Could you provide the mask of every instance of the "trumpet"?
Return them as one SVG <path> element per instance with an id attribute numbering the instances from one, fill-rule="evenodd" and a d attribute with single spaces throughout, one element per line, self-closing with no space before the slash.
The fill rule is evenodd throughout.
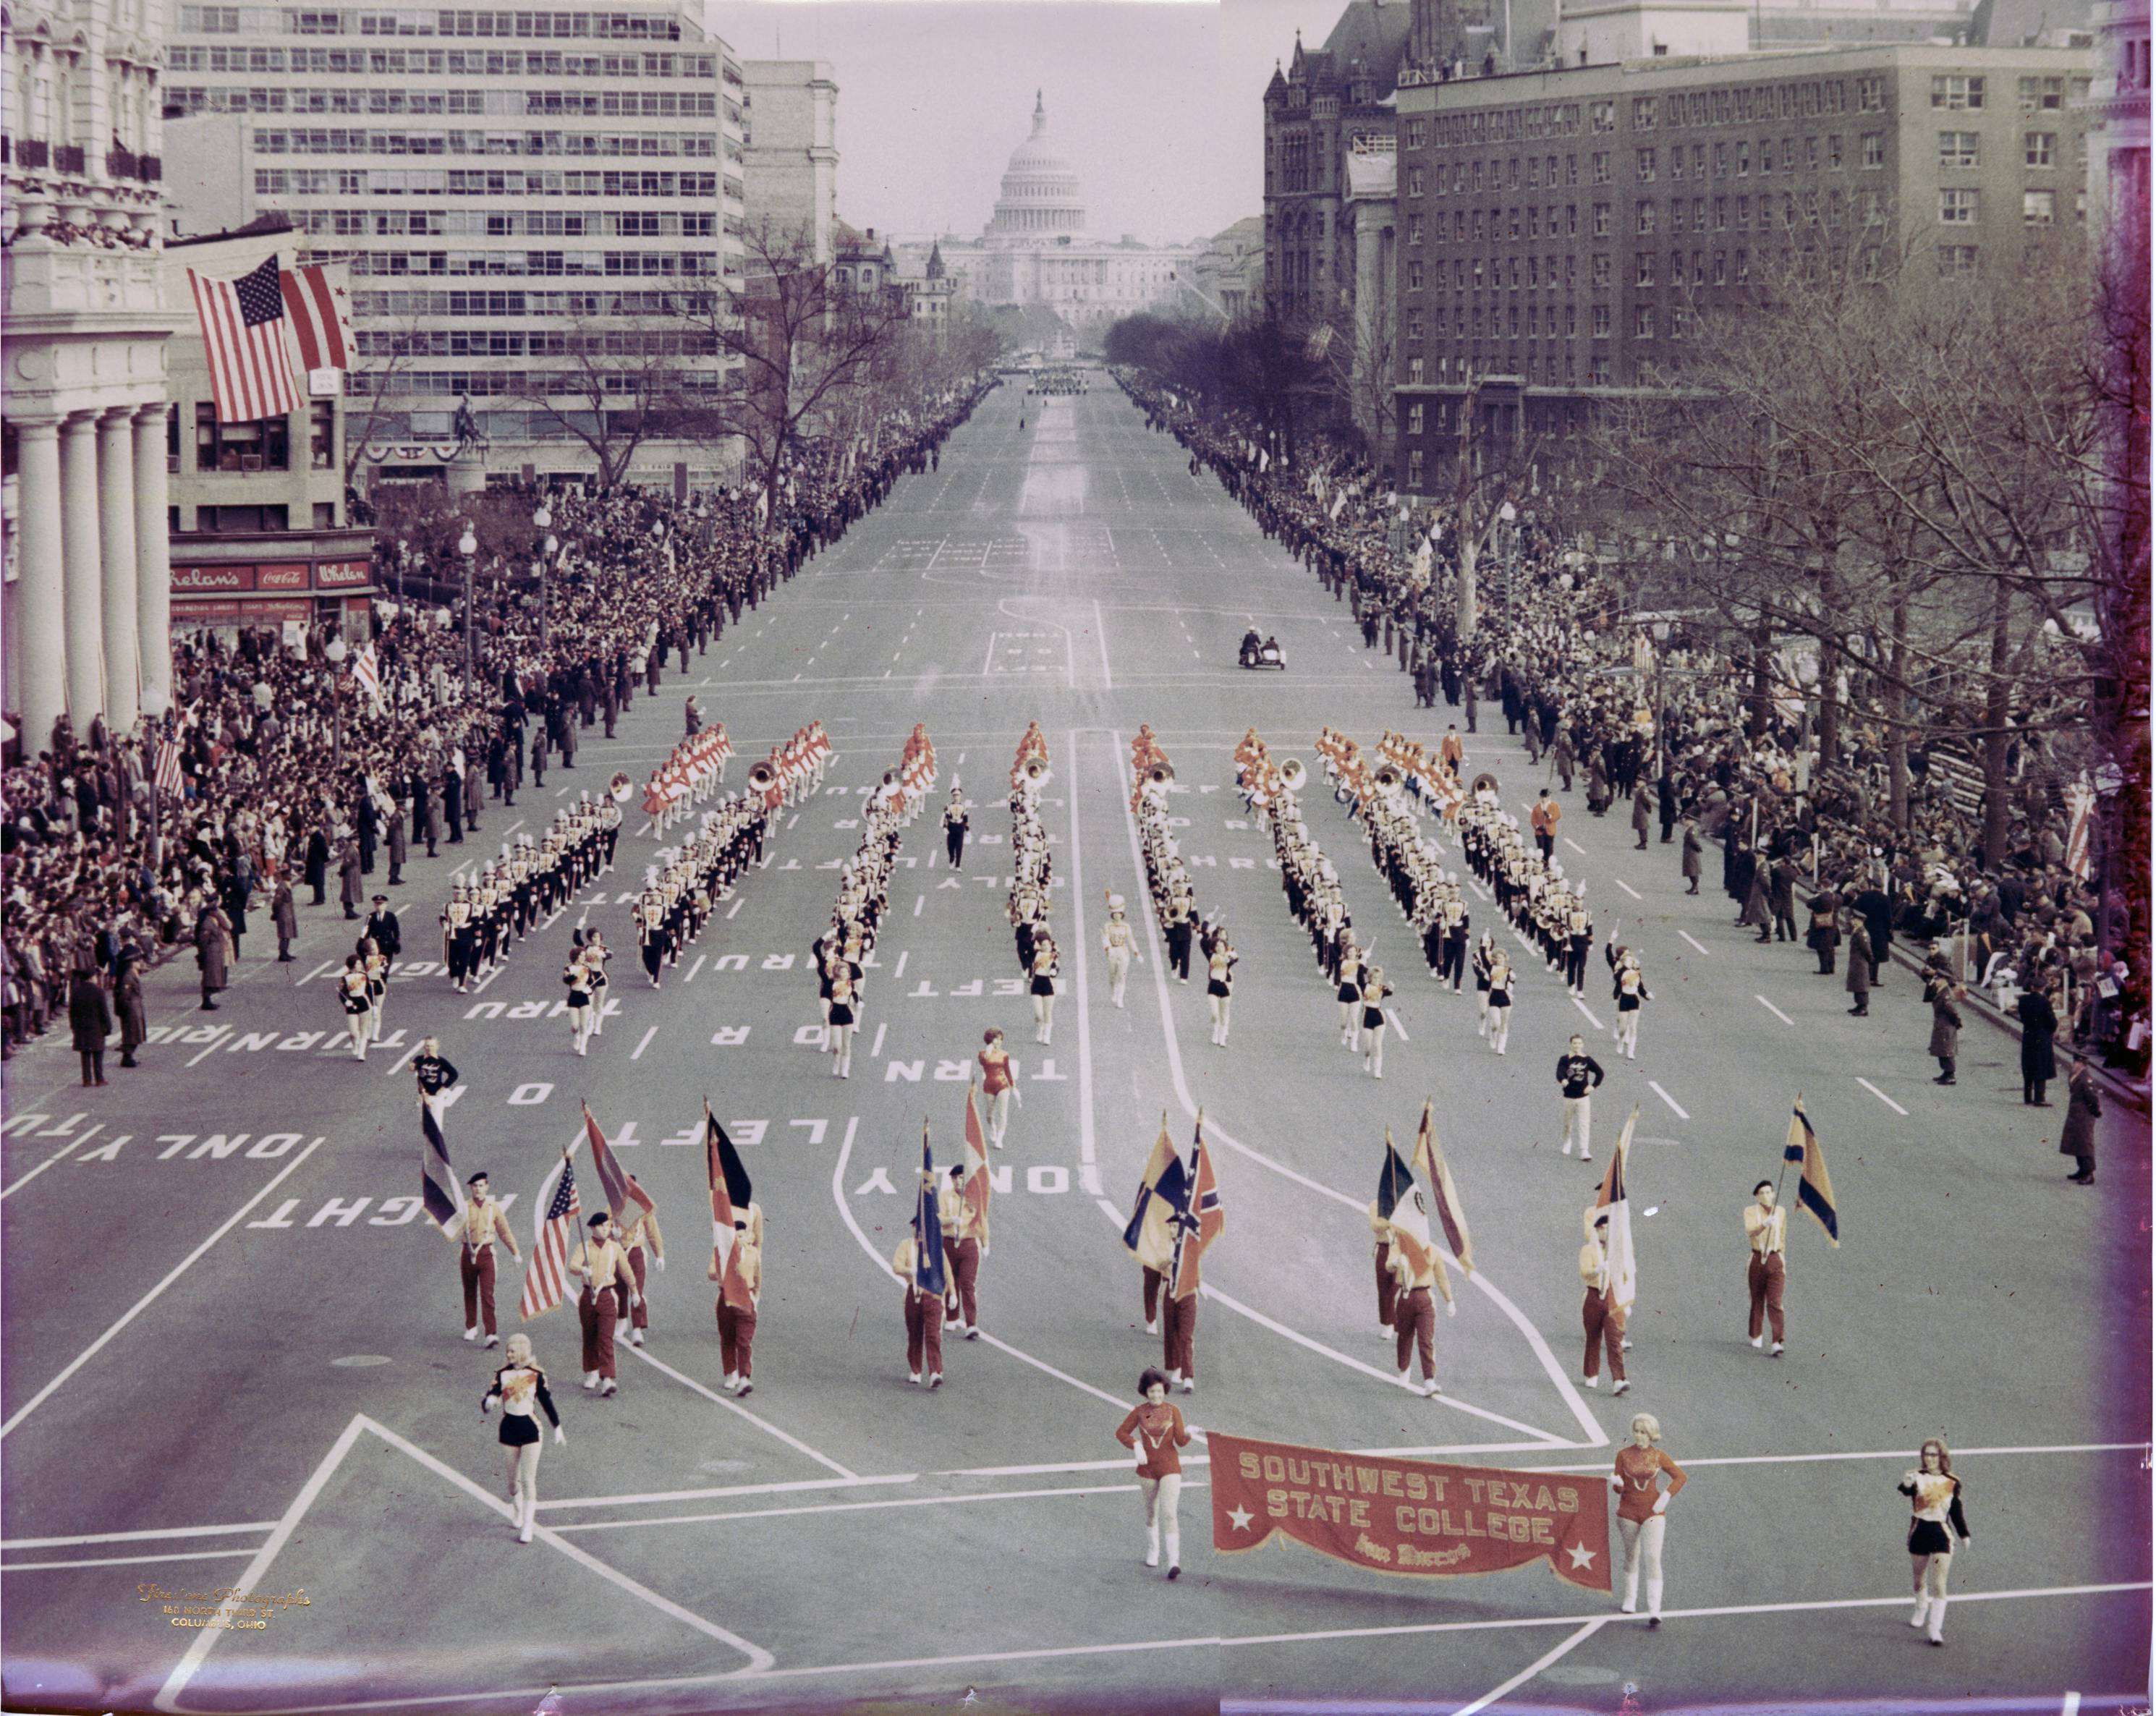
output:
<path id="1" fill-rule="evenodd" d="M 1304 785 L 1306 778 L 1306 768 L 1299 758 L 1291 757 L 1278 768 L 1277 777 L 1281 786 L 1290 792 L 1299 792 Z"/>
<path id="2" fill-rule="evenodd" d="M 754 764 L 748 772 L 747 784 L 752 789 L 757 792 L 766 792 L 777 784 L 778 778 L 778 771 L 767 758 Z"/>

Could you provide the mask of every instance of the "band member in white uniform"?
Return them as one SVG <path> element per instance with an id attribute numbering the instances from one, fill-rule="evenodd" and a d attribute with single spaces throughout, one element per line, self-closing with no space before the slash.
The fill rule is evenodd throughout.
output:
<path id="1" fill-rule="evenodd" d="M 1111 892 L 1107 895 L 1108 917 L 1102 935 L 1102 946 L 1106 957 L 1113 1005 L 1123 1009 L 1126 982 L 1136 953 L 1135 937 L 1125 914 L 1124 897 Z"/>

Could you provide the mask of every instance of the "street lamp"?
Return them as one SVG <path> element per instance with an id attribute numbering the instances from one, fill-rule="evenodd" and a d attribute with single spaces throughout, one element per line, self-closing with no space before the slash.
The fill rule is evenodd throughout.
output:
<path id="1" fill-rule="evenodd" d="M 550 532 L 553 516 L 543 497 L 533 516 L 534 527 L 544 536 L 538 566 L 541 628 L 541 641 L 543 648 L 548 640 L 547 595 L 547 566 L 558 550 L 557 539 Z"/>
<path id="2" fill-rule="evenodd" d="M 334 635 L 326 647 L 325 654 L 331 667 L 334 717 L 333 751 L 333 773 L 341 773 L 343 687 L 341 667 L 349 652 L 341 635 Z"/>
<path id="3" fill-rule="evenodd" d="M 467 522 L 457 544 L 457 551 L 464 563 L 466 694 L 469 697 L 475 680 L 474 600 L 473 589 L 478 542 L 475 534 Z"/>

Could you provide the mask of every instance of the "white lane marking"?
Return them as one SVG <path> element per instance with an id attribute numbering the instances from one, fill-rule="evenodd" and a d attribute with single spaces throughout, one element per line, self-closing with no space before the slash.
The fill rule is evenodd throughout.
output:
<path id="1" fill-rule="evenodd" d="M 540 1501 L 539 1509 L 639 1505 L 655 1503 L 678 1502 L 911 1483 L 920 1475 L 909 1473 L 843 1478 L 802 1479 L 745 1485 L 701 1487 L 685 1490 L 603 1495 Z M 1109 1463 L 1127 1467 L 1128 1461 Z"/>
<path id="2" fill-rule="evenodd" d="M 725 915 L 726 918 L 731 921 L 742 908 L 744 901 L 741 899 L 737 899 Z"/>
<path id="3" fill-rule="evenodd" d="M 893 982 L 902 979 L 911 949 L 905 949 L 901 951 L 898 961 L 893 974 Z"/>
<path id="4" fill-rule="evenodd" d="M 1870 1081 L 1860 1076 L 1856 1080 L 1897 1113 L 1907 1117 L 1909 1112 Z"/>
<path id="5" fill-rule="evenodd" d="M 1573 1004 L 1588 1020 L 1597 1030 L 1603 1029 L 1602 1023 L 1579 997 L 1571 997 Z"/>
<path id="6" fill-rule="evenodd" d="M 887 1026 L 887 1021 L 880 1021 L 877 1031 L 873 1042 L 869 1058 L 872 1060 L 880 1056 Z"/>
<path id="7" fill-rule="evenodd" d="M 311 1140 L 300 1153 L 212 1233 L 52 1379 L 3 1423 L 0 1423 L 0 1441 L 9 1434 L 148 1307 L 315 1153 L 323 1140 L 319 1137 Z"/>
<path id="8" fill-rule="evenodd" d="M 1689 1115 L 1669 1094 L 1658 1082 L 1650 1080 L 1650 1087 L 1680 1119 L 1689 1119 Z"/>
<path id="9" fill-rule="evenodd" d="M 1074 933 L 1075 990 L 1080 1080 L 1079 1112 L 1081 1190 L 1098 1195 L 1101 1184 L 1097 1165 L 1093 1071 L 1090 1035 L 1089 982 L 1090 948 L 1087 941 L 1077 773 L 1079 733 L 1074 727 L 1066 737 L 1066 764 L 1070 774 L 1066 793 L 1070 819 L 1070 855 Z"/>
<path id="10" fill-rule="evenodd" d="M 700 953 L 683 980 L 685 984 L 693 982 L 709 957 L 708 954 Z"/>
<path id="11" fill-rule="evenodd" d="M 860 1476 L 774 1424 L 654 1357 L 646 1349 L 623 1343 L 624 1350 L 717 1405 L 722 1407 L 842 1478 L 853 1479 Z"/>
<path id="12" fill-rule="evenodd" d="M 1621 879 L 1616 879 L 1616 885 L 1636 901 L 1644 898 L 1639 892 Z"/>
<path id="13" fill-rule="evenodd" d="M 1486 1269 L 1478 1268 L 1467 1277 L 1515 1326 L 1581 1427 L 1589 1447 L 1604 1446 L 1609 1440 L 1541 1332 L 1520 1308 L 1491 1282 Z M 1181 1057 L 1167 984 L 1165 953 L 1149 892 L 1142 897 L 1142 920 L 1151 953 L 1156 994 L 1173 1087 L 1187 1115 L 1194 1118 L 1199 1110 L 1190 1093 Z M 1319 1195 L 1363 1215 L 1367 1201 L 1322 1184 L 1234 1138 L 1216 1124 L 1209 1136 L 1229 1148 Z M 1142 876 L 1146 873 L 1137 819 L 1124 789 L 1127 784 L 1118 768 L 1118 798 L 1122 803 L 1134 873 Z M 1111 735 L 1116 756 L 1124 754 L 1124 742 L 1119 729 Z"/>
<path id="14" fill-rule="evenodd" d="M 921 917 L 925 903 L 925 894 L 917 895 L 912 915 L 916 917 Z"/>
<path id="15" fill-rule="evenodd" d="M 831 1183 L 833 1196 L 846 1224 L 864 1251 L 886 1279 L 891 1279 L 890 1261 L 880 1253 L 861 1227 L 846 1196 L 844 1178 L 860 1119 L 851 1117 L 834 1167 Z M 1120 1412 L 1127 1410 L 1127 1403 L 1122 1397 L 1107 1393 L 1012 1346 L 984 1331 L 981 1341 L 1105 1402 Z"/>
<path id="16" fill-rule="evenodd" d="M 1786 1025 L 1793 1025 L 1794 1021 L 1774 1004 L 1763 995 L 1755 994 L 1755 999 L 1771 1013 Z"/>
<path id="17" fill-rule="evenodd" d="M 1403 1042 L 1407 1042 L 1410 1040 L 1403 1025 L 1396 1011 L 1391 1009 L 1384 1009 L 1384 1015 L 1393 1030 Z"/>
<path id="18" fill-rule="evenodd" d="M 403 1070 L 417 1054 L 419 1045 L 416 1042 L 409 1046 L 386 1073 L 384 1076 L 394 1076 Z"/>
<path id="19" fill-rule="evenodd" d="M 223 1037 L 231 1030 L 230 1025 L 219 1025 L 218 1037 L 206 1046 L 186 1063 L 187 1067 L 192 1068 L 223 1046 Z"/>
<path id="20" fill-rule="evenodd" d="M 639 1058 L 655 1035 L 657 1027 L 654 1025 L 647 1029 L 637 1046 L 632 1052 L 629 1059 L 634 1061 Z"/>
<path id="21" fill-rule="evenodd" d="M 723 1512 L 711 1512 L 621 1520 L 596 1521 L 557 1527 L 557 1531 L 580 1533 L 767 1518 L 1057 1498 L 1079 1498 L 1113 1493 L 1127 1497 L 1132 1489 L 1128 1481 L 1112 1484 L 1062 1486 L 959 1495 L 890 1498 L 861 1502 L 818 1503 Z M 1112 1462 L 1127 1469 L 1130 1462 Z M 1185 1482 L 1185 1488 L 1203 1487 Z"/>
<path id="22" fill-rule="evenodd" d="M 249 1549 L 157 1554 L 134 1556 L 93 1558 L 42 1562 L 16 1563 L 0 1566 L 0 1575 L 40 1570 L 64 1570 L 76 1568 L 142 1564 L 167 1562 L 191 1561 L 213 1559 L 235 1559 L 249 1555 L 255 1552 Z"/>
<path id="23" fill-rule="evenodd" d="M 1586 856 L 1585 850 L 1568 836 L 1564 836 L 1564 843 L 1577 854 L 1582 856 Z"/>
<path id="24" fill-rule="evenodd" d="M 1602 1629 L 1614 1616 L 1604 1616 L 1590 1620 L 1548 1652 L 1481 1697 L 1460 1708 L 1454 1716 L 1474 1716 L 1535 1677 Z"/>
<path id="25" fill-rule="evenodd" d="M 69 1153 L 84 1140 L 80 1137 L 69 1140 L 54 1154 L 0 1191 L 0 1200 L 3 1200 Z"/>
<path id="26" fill-rule="evenodd" d="M 2081 1694 L 2076 1691 L 2069 1690 L 2065 1694 L 2061 1710 L 2061 1716 L 2078 1716 L 2081 1702 Z"/>
<path id="27" fill-rule="evenodd" d="M 1711 957 L 1710 951 L 1688 932 L 1680 930 L 1679 934 L 1698 953 Z"/>
<path id="28" fill-rule="evenodd" d="M 136 1529 L 108 1533 L 0 1540 L 0 1550 L 59 1548 L 142 1541 L 162 1541 L 193 1537 L 249 1534 L 272 1531 L 279 1522 L 274 1520 L 157 1529 Z"/>
<path id="29" fill-rule="evenodd" d="M 1103 676 L 1103 691 L 1111 691 L 1114 689 L 1105 631 L 1105 621 L 1101 604 L 1096 599 L 1093 604 L 1096 612 L 1096 633 L 1101 655 Z"/>

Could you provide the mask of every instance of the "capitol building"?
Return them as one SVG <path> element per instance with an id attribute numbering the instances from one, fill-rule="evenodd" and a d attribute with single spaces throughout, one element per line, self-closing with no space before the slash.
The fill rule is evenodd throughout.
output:
<path id="1" fill-rule="evenodd" d="M 1205 302 L 1194 284 L 1193 266 L 1205 244 L 1148 245 L 1127 234 L 1111 242 L 1092 233 L 1079 172 L 1051 136 L 1045 104 L 1037 90 L 1030 133 L 1010 155 L 991 218 L 977 238 L 944 234 L 894 244 L 902 276 L 924 276 L 931 249 L 939 251 L 942 267 L 957 282 L 960 300 L 992 308 L 1045 306 L 1075 329 L 1096 333 L 1119 317 L 1146 310 L 1203 309 Z"/>

